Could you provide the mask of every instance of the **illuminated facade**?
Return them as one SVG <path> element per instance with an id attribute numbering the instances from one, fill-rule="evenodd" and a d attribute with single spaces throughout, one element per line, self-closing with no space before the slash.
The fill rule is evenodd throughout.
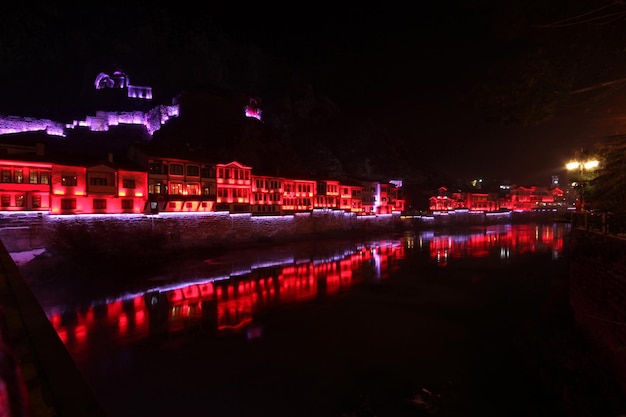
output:
<path id="1" fill-rule="evenodd" d="M 564 207 L 564 191 L 558 187 L 545 187 L 535 186 L 527 187 L 519 186 L 517 187 L 512 187 L 508 195 L 506 208 L 513 210 L 527 211 L 531 210 L 552 208 L 559 209 Z"/>
<path id="2" fill-rule="evenodd" d="M 376 214 L 391 214 L 395 212 L 400 212 L 404 211 L 404 200 L 401 195 L 401 190 L 399 186 L 393 183 L 389 183 L 387 184 L 380 184 L 380 192 L 379 196 L 380 202 L 380 206 L 376 210 Z"/>
<path id="3" fill-rule="evenodd" d="M 339 209 L 339 189 L 340 185 L 339 181 L 331 180 L 320 180 L 322 181 L 317 181 L 316 186 L 315 200 L 314 205 L 316 209 Z"/>
<path id="4" fill-rule="evenodd" d="M 145 195 L 147 184 L 147 175 L 144 171 L 123 170 L 110 163 L 102 163 L 96 165 L 82 166 L 53 164 L 51 172 L 50 192 L 50 214 L 105 214 L 142 213 L 144 209 Z"/>
<path id="5" fill-rule="evenodd" d="M 316 181 L 311 180 L 285 179 L 283 189 L 283 210 L 286 212 L 297 212 L 314 210 L 314 197 L 316 193 Z"/>
<path id="6" fill-rule="evenodd" d="M 20 211 L 24 210 L 49 212 L 51 208 L 50 203 L 50 196 L 53 166 L 49 163 L 16 161 L 8 161 L 4 160 L 0 162 L 0 204 L 1 210 L 8 211 Z"/>
<path id="7" fill-rule="evenodd" d="M 342 210 L 356 213 L 358 214 L 363 212 L 362 202 L 362 198 L 363 186 L 354 184 L 346 185 L 348 184 L 341 184 L 339 190 L 340 188 L 339 202 L 340 206 L 338 207 Z M 385 213 L 379 213 L 382 214 L 387 214 Z"/>
<path id="8" fill-rule="evenodd" d="M 216 177 L 217 183 L 216 211 L 227 211 L 231 213 L 235 213 L 250 212 L 251 197 L 252 189 L 252 168 L 241 164 L 238 162 L 234 161 L 227 164 L 216 164 L 217 175 Z"/>
<path id="9" fill-rule="evenodd" d="M 251 189 L 251 212 L 254 214 L 281 214 L 283 205 L 283 184 L 285 180 L 284 178 L 269 176 L 261 176 L 252 174 Z"/>
<path id="10" fill-rule="evenodd" d="M 451 193 L 445 186 L 438 189 L 437 195 L 429 198 L 429 210 L 434 211 L 448 211 L 461 209 L 470 211 L 493 212 L 505 210 L 516 211 L 550 210 L 565 209 L 564 192 L 558 187 L 547 187 L 533 186 L 529 187 L 519 186 L 513 186 L 507 189 L 506 193 L 495 193 L 464 191 L 457 190 Z"/>

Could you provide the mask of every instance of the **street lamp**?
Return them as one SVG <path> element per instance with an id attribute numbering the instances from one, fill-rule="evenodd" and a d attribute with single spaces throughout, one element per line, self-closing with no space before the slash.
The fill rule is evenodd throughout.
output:
<path id="1" fill-rule="evenodd" d="M 589 171 L 594 169 L 598 167 L 600 161 L 594 160 L 580 161 L 573 161 L 565 165 L 568 171 L 578 171 L 580 177 L 578 182 L 578 186 L 580 190 L 580 204 L 575 211 L 585 211 L 584 194 L 584 190 L 585 182 L 581 179 L 585 171 Z M 576 186 L 576 182 L 572 184 Z"/>

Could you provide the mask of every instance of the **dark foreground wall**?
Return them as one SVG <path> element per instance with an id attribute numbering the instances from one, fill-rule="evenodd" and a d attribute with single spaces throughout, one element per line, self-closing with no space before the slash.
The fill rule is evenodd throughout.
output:
<path id="1" fill-rule="evenodd" d="M 577 229 L 572 229 L 571 236 L 570 302 L 575 315 L 575 319 L 586 337 L 591 344 L 615 371 L 615 375 L 626 394 L 626 239 L 620 237 Z"/>

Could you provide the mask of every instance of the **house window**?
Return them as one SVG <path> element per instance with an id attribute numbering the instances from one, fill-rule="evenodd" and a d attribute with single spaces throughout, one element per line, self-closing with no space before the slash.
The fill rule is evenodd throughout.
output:
<path id="1" fill-rule="evenodd" d="M 37 184 L 38 182 L 38 172 L 35 170 L 30 170 L 29 175 L 29 183 L 32 184 Z"/>
<path id="2" fill-rule="evenodd" d="M 206 196 L 211 196 L 215 194 L 215 189 L 214 187 L 209 185 L 206 185 L 202 187 L 202 194 Z"/>
<path id="3" fill-rule="evenodd" d="M 200 170 L 199 171 L 199 166 L 193 165 L 187 165 L 186 170 L 187 168 L 187 176 L 199 176 Z"/>
<path id="4" fill-rule="evenodd" d="M 123 188 L 132 189 L 136 188 L 134 179 L 123 179 Z"/>
<path id="5" fill-rule="evenodd" d="M 89 181 L 90 185 L 95 186 L 107 186 L 108 184 L 107 178 L 97 177 L 90 177 Z"/>
<path id="6" fill-rule="evenodd" d="M 149 194 L 167 194 L 167 187 L 164 183 L 160 182 L 156 182 L 158 183 L 150 184 L 149 187 L 149 191 L 148 189 Z"/>
<path id="7" fill-rule="evenodd" d="M 40 184 L 49 184 L 50 182 L 50 172 L 48 171 L 40 171 Z"/>
<path id="8" fill-rule="evenodd" d="M 193 208 L 193 203 L 191 202 L 186 202 L 185 205 L 185 207 L 191 209 L 189 208 Z"/>
<path id="9" fill-rule="evenodd" d="M 61 199 L 61 209 L 64 210 L 75 210 L 76 208 L 76 199 Z"/>
<path id="10" fill-rule="evenodd" d="M 183 184 L 181 183 L 171 183 L 170 186 L 170 192 L 168 192 L 172 195 L 182 195 L 183 193 Z"/>
<path id="11" fill-rule="evenodd" d="M 105 210 L 107 206 L 107 200 L 105 199 L 94 199 L 93 202 L 93 209 L 96 210 Z"/>
<path id="12" fill-rule="evenodd" d="M 14 170 L 14 182 L 17 183 L 23 183 L 24 179 L 23 174 L 23 170 L 19 169 L 15 169 L 17 170 Z"/>
<path id="13" fill-rule="evenodd" d="M 25 205 L 25 195 L 23 194 L 17 194 L 15 197 L 15 206 L 18 207 L 24 207 Z"/>
<path id="14" fill-rule="evenodd" d="M 150 162 L 148 165 L 148 172 L 151 174 L 160 174 L 164 175 L 167 174 L 167 166 L 161 162 Z"/>
<path id="15" fill-rule="evenodd" d="M 121 202 L 122 209 L 127 211 L 128 210 L 133 210 L 133 200 L 131 199 L 123 199 Z"/>
<path id="16" fill-rule="evenodd" d="M 41 196 L 37 195 L 33 196 L 32 197 L 32 207 L 35 208 L 40 208 L 41 206 Z"/>
<path id="17" fill-rule="evenodd" d="M 188 194 L 191 195 L 200 195 L 200 185 L 198 184 L 188 184 Z"/>
<path id="18" fill-rule="evenodd" d="M 216 176 L 215 172 L 215 168 L 211 167 L 202 167 L 201 170 L 201 177 L 208 178 L 215 178 Z"/>
<path id="19" fill-rule="evenodd" d="M 61 181 L 63 186 L 76 186 L 77 184 L 77 177 L 72 175 L 65 175 L 63 176 L 62 177 L 62 181 Z"/>
<path id="20" fill-rule="evenodd" d="M 2 169 L 1 174 L 1 178 L 0 178 L 2 183 L 7 183 L 11 182 L 11 170 L 9 169 Z"/>
<path id="21" fill-rule="evenodd" d="M 11 199 L 10 195 L 6 194 L 2 194 L 0 197 L 0 205 L 3 207 L 9 207 L 10 205 Z"/>
<path id="22" fill-rule="evenodd" d="M 172 175 L 180 175 L 182 176 L 184 172 L 183 169 L 183 165 L 181 164 L 170 164 L 169 168 L 171 176 Z"/>

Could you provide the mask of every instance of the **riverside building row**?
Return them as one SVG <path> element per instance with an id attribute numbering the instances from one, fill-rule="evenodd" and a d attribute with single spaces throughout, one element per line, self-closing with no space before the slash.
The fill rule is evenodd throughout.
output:
<path id="1" fill-rule="evenodd" d="M 126 73 L 116 70 L 113 74 L 100 73 L 96 76 L 92 90 L 95 113 L 66 123 L 28 117 L 0 115 L 0 211 L 32 211 L 53 214 L 106 214 L 178 212 L 220 212 L 280 215 L 321 209 L 340 210 L 360 215 L 383 215 L 404 212 L 405 204 L 401 180 L 385 182 L 360 180 L 298 179 L 256 174 L 252 168 L 237 161 L 218 163 L 197 160 L 195 154 L 188 157 L 152 146 L 152 135 L 170 120 L 179 117 L 181 109 L 176 99 L 170 105 L 154 104 L 151 87 L 132 85 Z M 508 193 L 458 192 L 442 187 L 429 200 L 429 208 L 434 213 L 466 209 L 471 211 L 532 210 L 564 205 L 563 191 L 557 187 L 514 187 Z M 242 117 L 262 121 L 262 111 L 256 98 L 249 98 L 243 105 Z M 73 147 L 88 148 L 92 145 L 88 156 Z M 142 134 L 128 134 L 134 129 Z"/>
<path id="2" fill-rule="evenodd" d="M 52 214 L 112 214 L 135 213 L 154 214 L 162 212 L 221 212 L 278 215 L 322 209 L 342 210 L 360 215 L 370 215 L 400 213 L 404 210 L 404 201 L 401 196 L 401 184 L 371 181 L 347 184 L 334 180 L 307 180 L 254 174 L 252 167 L 237 162 L 219 163 L 180 159 L 151 154 L 139 145 L 129 147 L 129 160 L 117 165 L 111 152 L 105 160 L 83 163 L 63 162 L 64 154 L 46 156 L 46 146 L 39 144 L 33 147 L 8 145 L 0 142 L 0 175 L 0 211 L 37 211 Z"/>

